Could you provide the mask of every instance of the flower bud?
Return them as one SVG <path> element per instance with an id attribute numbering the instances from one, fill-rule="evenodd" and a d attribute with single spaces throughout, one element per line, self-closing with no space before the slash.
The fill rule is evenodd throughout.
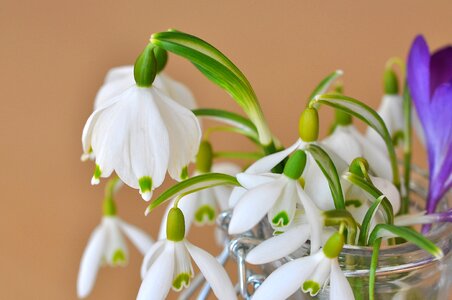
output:
<path id="1" fill-rule="evenodd" d="M 199 148 L 198 153 L 196 157 L 196 170 L 202 173 L 207 173 L 211 171 L 212 162 L 213 158 L 213 152 L 211 144 L 207 141 L 206 140 L 201 142 Z"/>
<path id="2" fill-rule="evenodd" d="M 366 178 L 368 175 L 369 165 L 366 159 L 365 159 L 361 157 L 356 157 L 351 163 L 349 169 L 350 172 L 361 177 L 362 177 Z"/>
<path id="3" fill-rule="evenodd" d="M 170 210 L 167 217 L 167 224 L 166 231 L 167 239 L 171 241 L 178 242 L 183 240 L 185 236 L 185 223 L 184 216 L 182 212 L 179 208 L 175 207 L 174 207 L 170 209 Z"/>
<path id="4" fill-rule="evenodd" d="M 306 108 L 303 112 L 300 117 L 299 124 L 299 135 L 302 140 L 306 142 L 312 142 L 318 140 L 319 130 L 319 118 L 317 110 L 314 108 Z"/>
<path id="5" fill-rule="evenodd" d="M 302 150 L 298 150 L 292 154 L 289 158 L 284 168 L 284 175 L 285 175 L 290 178 L 295 180 L 299 179 L 303 172 L 306 165 L 306 153 Z"/>
<path id="6" fill-rule="evenodd" d="M 106 197 L 103 202 L 103 215 L 106 216 L 115 216 L 117 211 L 116 208 L 116 206 L 112 198 L 113 197 Z"/>
<path id="7" fill-rule="evenodd" d="M 391 69 L 389 68 L 385 70 L 383 77 L 384 87 L 384 91 L 386 95 L 397 95 L 399 92 L 398 79 L 396 73 Z"/>
<path id="8" fill-rule="evenodd" d="M 156 57 L 154 51 L 154 47 L 152 44 L 148 44 L 141 54 L 140 54 L 135 63 L 134 68 L 134 76 L 137 86 L 142 87 L 150 87 L 154 80 L 157 73 L 157 62 Z"/>
<path id="9" fill-rule="evenodd" d="M 338 257 L 344 245 L 345 241 L 343 234 L 339 233 L 340 232 L 335 232 L 327 241 L 324 246 L 323 249 L 325 256 L 332 259 Z"/>

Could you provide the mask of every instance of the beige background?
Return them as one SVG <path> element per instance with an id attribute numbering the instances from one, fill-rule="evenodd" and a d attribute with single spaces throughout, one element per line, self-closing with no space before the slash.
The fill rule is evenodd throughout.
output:
<path id="1" fill-rule="evenodd" d="M 80 139 L 82 128 L 92 109 L 93 98 L 107 70 L 114 66 L 132 63 L 152 33 L 172 27 L 201 36 L 225 52 L 245 73 L 254 87 L 273 131 L 286 145 L 296 138 L 298 116 L 310 91 L 323 76 L 337 68 L 345 70 L 345 92 L 376 107 L 381 95 L 381 73 L 386 59 L 395 55 L 405 57 L 412 39 L 418 33 L 424 33 L 433 49 L 452 40 L 452 1 L 390 1 L 194 1 L 116 1 L 94 0 L 65 1 L 47 0 L 34 1 L 0 0 L 0 8 L 1 159 L 0 276 L 0 299 L 75 299 L 75 285 L 79 260 L 89 235 L 100 219 L 101 187 L 92 187 L 89 183 L 93 168 L 92 163 L 80 163 L 81 146 Z M 140 283 L 138 272 L 141 256 L 132 248 L 129 268 L 103 269 L 90 299 L 134 299 Z M 240 111 L 225 93 L 205 79 L 186 61 L 171 57 L 167 73 L 191 86 L 201 106 L 216 107 Z M 126 188 L 119 196 L 119 211 L 123 218 L 140 226 L 155 236 L 162 210 L 147 218 L 143 217 L 144 204 L 135 191 Z M 230 135 L 216 135 L 217 149 L 252 149 L 245 140 Z M 192 237 L 193 241 L 212 250 L 210 230 L 202 238 Z M 324 129 L 328 127 L 331 110 L 322 109 Z M 425 155 L 419 150 L 417 160 L 421 162 Z"/>

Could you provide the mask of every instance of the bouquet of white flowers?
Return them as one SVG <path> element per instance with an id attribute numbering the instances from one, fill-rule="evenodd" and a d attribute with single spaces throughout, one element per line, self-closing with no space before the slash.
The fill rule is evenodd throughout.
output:
<path id="1" fill-rule="evenodd" d="M 340 85 L 332 88 L 343 72 L 335 71 L 322 80 L 308 98 L 299 120 L 298 139 L 285 148 L 271 132 L 252 87 L 242 72 L 219 50 L 197 37 L 178 31 L 172 30 L 154 34 L 134 65 L 111 69 L 96 97 L 94 110 L 83 129 L 83 160 L 95 160 L 95 169 L 91 184 L 98 184 L 101 178 L 112 177 L 106 186 L 102 222 L 93 232 L 82 258 L 77 285 L 78 297 L 86 297 L 92 289 L 100 266 L 104 263 L 113 266 L 124 264 L 129 256 L 123 235 L 128 237 L 144 256 L 141 269 L 142 283 L 137 296 L 139 300 L 164 299 L 171 288 L 182 293 L 182 298 L 188 298 L 203 280 L 207 281 L 198 299 L 204 299 L 211 289 L 218 299 L 236 299 L 239 295 L 246 299 L 285 299 L 296 293 L 316 296 L 328 286 L 330 299 L 374 298 L 380 248 L 389 248 L 404 244 L 414 245 L 430 255 L 432 261 L 440 261 L 450 254 L 451 239 L 442 248 L 427 238 L 432 224 L 451 222 L 452 214 L 448 205 L 439 206 L 452 184 L 452 47 L 446 47 L 432 54 L 421 35 L 414 40 L 406 65 L 401 59 L 389 59 L 384 72 L 384 96 L 377 112 L 362 102 L 344 95 Z M 219 109 L 198 108 L 189 89 L 164 73 L 169 52 L 188 60 L 211 81 L 224 89 L 243 110 L 245 116 Z M 177 183 L 150 202 L 145 214 L 170 201 L 157 241 L 118 217 L 114 198 L 118 188 L 124 184 L 138 190 L 144 200 L 151 201 L 154 190 L 162 184 L 167 172 Z M 411 156 L 413 126 L 429 152 L 428 188 L 424 209 L 410 213 L 410 191 L 413 187 Z M 217 241 L 226 249 L 217 258 L 189 242 L 186 237 L 191 225 L 216 224 Z M 226 131 L 243 135 L 256 145 L 256 152 L 220 152 L 209 142 L 209 134 L 215 131 Z M 346 277 L 343 270 L 353 270 L 360 258 L 339 259 L 346 247 L 373 247 L 366 280 Z M 336 110 L 335 120 L 327 137 L 319 138 L 319 110 L 324 105 Z M 222 265 L 231 256 L 238 261 L 239 281 L 235 288 Z M 217 158 L 252 159 L 253 163 L 244 170 L 235 164 L 215 162 Z M 225 125 L 202 130 L 198 118 L 212 118 Z M 359 132 L 353 124 L 355 118 L 369 125 L 366 134 Z M 247 270 L 247 264 L 262 265 L 261 272 Z M 400 81 L 394 69 L 397 65 L 406 76 Z M 193 260 L 202 274 L 194 279 Z M 422 230 L 413 229 L 419 224 L 424 224 Z M 194 161 L 194 172 L 187 169 Z"/>

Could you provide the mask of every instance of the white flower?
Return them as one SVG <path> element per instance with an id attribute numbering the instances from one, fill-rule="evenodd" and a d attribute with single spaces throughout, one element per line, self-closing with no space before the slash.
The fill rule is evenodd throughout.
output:
<path id="1" fill-rule="evenodd" d="M 306 216 L 302 210 L 297 209 L 296 215 L 292 223 L 288 227 L 275 230 L 274 236 L 262 242 L 247 253 L 246 258 L 246 262 L 253 264 L 264 264 L 278 260 L 291 254 L 298 250 L 308 239 L 315 240 L 321 240 L 321 244 L 323 245 L 333 232 L 327 228 L 322 228 L 321 237 L 313 238 L 310 237 L 311 229 Z"/>
<path id="2" fill-rule="evenodd" d="M 152 247 L 146 255 L 142 264 L 141 273 L 143 280 L 136 300 L 161 299 L 165 299 L 171 287 L 177 292 L 189 286 L 191 278 L 194 276 L 190 257 L 192 258 L 211 287 L 215 295 L 219 299 L 237 299 L 234 288 L 225 270 L 213 256 L 184 239 L 180 241 L 160 240 Z"/>
<path id="3" fill-rule="evenodd" d="M 364 157 L 368 162 L 371 168 L 377 176 L 391 180 L 392 178 L 392 170 L 389 158 L 385 147 L 382 151 L 379 146 L 374 144 L 372 140 L 366 138 L 352 125 L 338 125 L 335 129 L 333 133 L 322 141 L 322 145 L 329 149 L 328 153 L 332 152 L 336 153 L 342 159 L 349 164 L 357 157 Z"/>
<path id="4" fill-rule="evenodd" d="M 149 200 L 153 189 L 161 185 L 163 181 L 167 170 L 173 179 L 179 180 L 183 170 L 197 153 L 201 136 L 201 130 L 198 120 L 190 110 L 177 103 L 154 86 L 147 88 L 134 85 L 129 88 L 92 113 L 84 128 L 82 137 L 84 153 L 92 151 L 96 159 L 96 170 L 92 180 L 92 184 L 97 184 L 100 177 L 108 177 L 114 170 L 123 182 L 130 186 L 139 190 L 145 200 Z"/>
<path id="5" fill-rule="evenodd" d="M 323 225 L 320 216 L 320 211 L 300 185 L 298 179 L 303 171 L 305 161 L 301 168 L 297 171 L 295 176 L 290 176 L 285 170 L 283 174 L 264 173 L 259 175 L 254 175 L 247 172 L 238 174 L 237 179 L 239 182 L 247 191 L 243 193 L 234 208 L 228 230 L 230 234 L 239 234 L 251 229 L 266 215 L 274 228 L 283 228 L 289 226 L 295 215 L 297 204 L 301 204 L 306 213 L 310 224 L 311 235 L 311 249 L 314 251 L 320 247 L 320 238 L 321 229 Z M 286 169 L 291 163 L 291 159 L 294 158 L 295 165 L 299 166 L 299 162 L 292 155 L 286 165 Z M 296 155 L 302 152 L 295 152 Z M 304 161 L 306 160 L 306 156 L 304 156 Z"/>
<path id="6" fill-rule="evenodd" d="M 95 228 L 89 240 L 81 260 L 77 283 L 77 291 L 78 297 L 83 298 L 87 296 L 91 291 L 95 282 L 100 265 L 105 263 L 111 266 L 124 265 L 127 263 L 128 255 L 128 250 L 123 237 L 124 233 L 143 255 L 152 247 L 152 239 L 143 231 L 123 221 L 119 218 L 114 216 L 104 216 L 100 225 Z"/>
<path id="7" fill-rule="evenodd" d="M 324 248 L 313 255 L 293 260 L 283 265 L 270 274 L 267 278 L 257 290 L 252 298 L 254 300 L 268 299 L 277 300 L 282 300 L 286 299 L 301 288 L 303 292 L 309 293 L 313 296 L 317 295 L 321 288 L 330 280 L 330 300 L 337 300 L 354 299 L 353 292 L 338 263 L 337 256 L 332 257 L 326 254 Z"/>

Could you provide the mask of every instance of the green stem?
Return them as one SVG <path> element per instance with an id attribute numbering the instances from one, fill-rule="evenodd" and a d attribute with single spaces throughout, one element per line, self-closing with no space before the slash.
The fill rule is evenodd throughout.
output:
<path id="1" fill-rule="evenodd" d="M 411 99 L 407 85 L 405 83 L 403 99 L 404 123 L 404 146 L 403 151 L 404 181 L 404 192 L 402 198 L 401 206 L 399 214 L 407 214 L 409 210 L 409 198 L 411 165 L 412 149 L 412 138 L 411 115 Z"/>
<path id="2" fill-rule="evenodd" d="M 337 209 L 323 212 L 324 218 L 324 225 L 327 226 L 337 226 L 335 225 L 344 226 L 345 223 L 347 230 L 347 244 L 354 245 L 356 244 L 357 224 L 355 220 L 351 214 L 347 210 L 343 209 Z"/>
<path id="3" fill-rule="evenodd" d="M 238 159 L 255 160 L 259 159 L 263 157 L 263 153 L 249 152 L 230 152 L 224 151 L 226 152 L 215 152 L 213 156 L 215 158 L 221 158 Z"/>
<path id="4" fill-rule="evenodd" d="M 382 238 L 378 238 L 374 243 L 373 246 L 373 250 L 371 260 L 370 270 L 369 279 L 369 298 L 370 300 L 374 300 L 375 298 L 375 290 L 376 272 L 378 261 L 379 252 L 382 240 Z"/>

